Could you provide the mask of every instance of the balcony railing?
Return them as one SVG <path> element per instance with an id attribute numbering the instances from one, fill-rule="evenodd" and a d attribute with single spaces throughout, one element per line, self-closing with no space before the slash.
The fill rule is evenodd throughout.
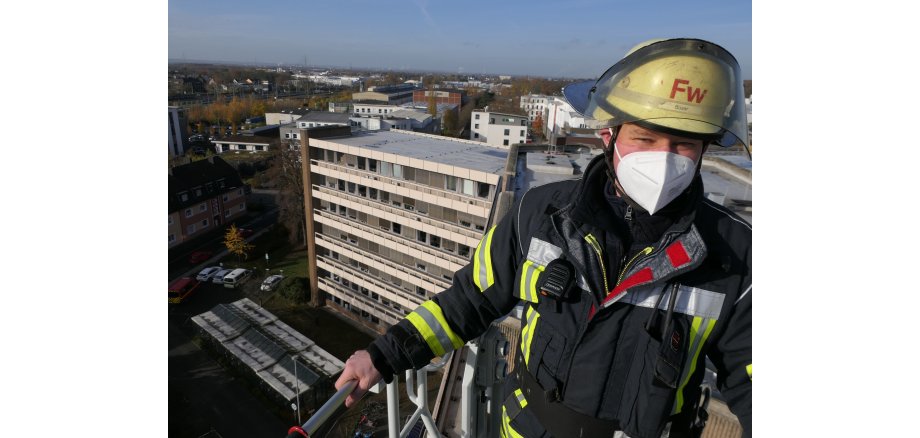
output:
<path id="1" fill-rule="evenodd" d="M 406 301 L 411 304 L 401 303 L 394 299 L 388 299 L 393 303 L 405 308 L 411 310 L 418 306 L 428 298 L 417 295 L 403 289 L 395 288 L 368 275 L 350 266 L 328 257 L 320 256 L 319 261 L 326 263 L 330 266 L 359 280 L 367 285 L 375 287 L 382 292 Z M 405 315 L 399 315 L 400 318 Z"/>
<path id="2" fill-rule="evenodd" d="M 340 223 L 353 227 L 359 230 L 390 241 L 398 239 L 400 243 L 426 254 L 436 258 L 454 264 L 450 266 L 443 266 L 441 267 L 453 272 L 463 267 L 469 260 L 445 250 L 439 250 L 427 245 L 420 244 L 412 240 L 404 238 L 394 233 L 387 231 L 382 231 L 374 227 L 361 222 L 356 219 L 342 220 L 342 216 L 328 211 L 318 210 L 319 216 Z"/>
<path id="3" fill-rule="evenodd" d="M 313 186 L 314 191 L 334 197 L 331 199 L 321 199 L 335 203 L 337 198 L 345 199 L 359 204 L 375 210 L 382 210 L 387 212 L 409 220 L 424 223 L 437 228 L 442 229 L 462 235 L 476 241 L 472 246 L 476 246 L 484 231 L 476 231 L 464 228 L 457 224 L 424 216 L 414 213 L 402 208 L 394 207 L 381 202 L 373 202 L 356 195 L 319 185 L 315 184 Z M 374 211 L 363 213 L 374 214 Z M 407 223 L 403 225 L 410 226 Z"/>
<path id="4" fill-rule="evenodd" d="M 374 180 L 406 188 L 420 192 L 433 195 L 442 198 L 454 200 L 488 209 L 490 205 L 490 202 L 477 199 L 451 191 L 443 190 L 401 179 L 384 176 L 367 171 L 357 170 L 349 167 L 328 162 L 311 159 L 311 165 L 338 171 L 366 179 Z"/>
<path id="5" fill-rule="evenodd" d="M 338 249 L 342 249 L 351 253 L 349 254 L 345 253 L 351 258 L 365 257 L 383 265 L 397 270 L 421 281 L 427 281 L 442 289 L 448 288 L 450 284 L 424 271 L 424 273 L 414 269 L 410 269 L 396 262 L 381 257 L 361 249 L 356 245 L 344 241 L 340 239 L 335 239 L 322 234 L 316 234 L 318 240 L 329 243 L 335 243 L 346 246 L 343 248 L 333 248 L 333 250 Z M 420 284 L 415 284 L 418 286 L 424 286 Z"/>

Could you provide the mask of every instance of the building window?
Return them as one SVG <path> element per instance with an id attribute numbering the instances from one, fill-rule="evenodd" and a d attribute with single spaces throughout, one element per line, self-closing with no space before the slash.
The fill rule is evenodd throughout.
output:
<path id="1" fill-rule="evenodd" d="M 503 135 L 507 136 L 510 135 L 510 129 L 504 129 Z"/>
<path id="2" fill-rule="evenodd" d="M 364 157 L 357 157 L 357 166 L 359 170 L 365 170 L 366 166 L 366 158 Z"/>
<path id="3" fill-rule="evenodd" d="M 487 198 L 489 194 L 489 184 L 480 182 L 478 184 L 478 191 L 477 195 L 483 198 Z"/>
<path id="4" fill-rule="evenodd" d="M 490 122 L 488 123 L 493 124 L 495 123 L 495 118 L 490 118 Z"/>
<path id="5" fill-rule="evenodd" d="M 205 203 L 203 203 L 199 205 L 199 212 L 202 212 L 207 211 L 207 204 Z"/>
<path id="6" fill-rule="evenodd" d="M 169 243 L 173 243 L 176 239 L 175 235 L 173 234 L 169 234 Z"/>
<path id="7" fill-rule="evenodd" d="M 480 119 L 480 114 L 475 114 L 475 119 L 478 120 Z"/>
<path id="8" fill-rule="evenodd" d="M 187 218 L 192 216 L 192 211 L 190 208 L 185 210 L 185 217 L 187 217 Z"/>
<path id="9" fill-rule="evenodd" d="M 207 219 L 203 219 L 201 223 L 201 227 L 204 228 L 208 226 L 208 221 Z"/>
<path id="10" fill-rule="evenodd" d="M 423 231 L 417 231 L 417 240 L 420 242 L 427 242 L 427 233 Z"/>
<path id="11" fill-rule="evenodd" d="M 223 201 L 226 202 L 229 200 L 229 195 L 225 194 L 222 197 Z"/>
<path id="12" fill-rule="evenodd" d="M 169 225 L 172 225 L 173 224 L 173 220 L 172 216 L 170 216 L 168 217 L 169 221 Z"/>
<path id="13" fill-rule="evenodd" d="M 520 135 L 521 137 L 525 136 L 525 132 L 524 130 L 520 130 Z"/>
<path id="14" fill-rule="evenodd" d="M 458 254 L 462 257 L 468 257 L 470 254 L 470 247 L 466 245 L 460 244 L 458 244 Z"/>
<path id="15" fill-rule="evenodd" d="M 238 211 L 239 210 L 240 211 L 244 211 L 245 209 L 245 204 L 241 204 L 240 203 Z"/>
<path id="16" fill-rule="evenodd" d="M 188 201 L 189 197 L 187 192 L 183 192 L 179 194 L 179 197 L 180 201 L 184 202 Z"/>
<path id="17" fill-rule="evenodd" d="M 393 165 L 393 177 L 402 179 L 403 177 L 403 170 L 402 165 L 394 164 Z"/>
<path id="18" fill-rule="evenodd" d="M 426 271 L 427 273 L 427 268 L 425 264 L 417 262 L 416 263 L 416 268 L 422 271 Z"/>
<path id="19" fill-rule="evenodd" d="M 395 233 L 397 234 L 401 234 L 401 224 L 397 223 L 394 222 L 393 224 L 392 222 L 392 226 L 391 230 Z"/>
<path id="20" fill-rule="evenodd" d="M 195 233 L 196 229 L 196 225 L 194 224 L 190 224 L 187 228 L 187 234 L 189 234 L 190 235 Z"/>
<path id="21" fill-rule="evenodd" d="M 371 172 L 376 172 L 377 170 L 377 160 L 373 159 L 368 159 L 368 170 Z"/>
<path id="22" fill-rule="evenodd" d="M 416 286 L 416 294 L 420 296 L 426 296 L 426 292 L 425 289 L 420 286 Z"/>
<path id="23" fill-rule="evenodd" d="M 229 218 L 231 214 L 231 212 L 229 209 L 225 211 L 225 217 Z"/>
<path id="24" fill-rule="evenodd" d="M 432 247 L 439 248 L 441 247 L 441 241 L 440 237 L 433 235 L 430 238 L 430 244 Z"/>
<path id="25" fill-rule="evenodd" d="M 508 144 L 509 146 L 509 141 L 508 139 L 504 139 L 503 141 L 503 145 L 507 146 Z"/>
<path id="26" fill-rule="evenodd" d="M 479 133 L 474 133 L 474 138 L 479 138 Z"/>
<path id="27" fill-rule="evenodd" d="M 478 123 L 474 125 L 475 130 L 476 129 L 479 129 L 479 125 Z"/>
<path id="28" fill-rule="evenodd" d="M 474 194 L 474 181 L 464 179 L 463 182 L 463 186 L 462 190 L 463 194 L 471 196 L 475 195 Z"/>
<path id="29" fill-rule="evenodd" d="M 454 176 L 446 176 L 445 181 L 445 186 L 446 190 L 452 191 L 456 191 L 457 189 L 457 178 Z"/>

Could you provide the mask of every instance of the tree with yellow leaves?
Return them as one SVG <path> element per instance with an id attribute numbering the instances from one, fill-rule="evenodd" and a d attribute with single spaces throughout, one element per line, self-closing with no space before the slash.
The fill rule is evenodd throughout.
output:
<path id="1" fill-rule="evenodd" d="M 224 243 L 229 253 L 237 255 L 237 256 L 240 261 L 248 259 L 248 252 L 252 250 L 255 246 L 246 242 L 238 228 L 233 224 L 228 229 L 224 239 Z"/>

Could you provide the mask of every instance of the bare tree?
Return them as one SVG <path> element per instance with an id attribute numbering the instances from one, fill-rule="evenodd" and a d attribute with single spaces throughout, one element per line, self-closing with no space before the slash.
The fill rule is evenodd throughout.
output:
<path id="1" fill-rule="evenodd" d="M 266 172 L 269 184 L 275 186 L 278 190 L 279 221 L 288 231 L 289 241 L 294 244 L 305 244 L 305 219 L 303 181 L 303 177 L 299 151 L 296 145 L 282 143 L 271 146 L 271 166 Z"/>

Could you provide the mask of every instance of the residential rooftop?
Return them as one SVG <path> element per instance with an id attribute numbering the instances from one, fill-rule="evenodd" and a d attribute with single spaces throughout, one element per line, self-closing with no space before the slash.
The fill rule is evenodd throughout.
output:
<path id="1" fill-rule="evenodd" d="M 399 130 L 358 132 L 349 137 L 342 137 L 312 140 L 311 141 L 328 141 L 347 146 L 401 156 L 498 175 L 503 174 L 508 154 L 507 150 L 492 147 L 480 142 L 445 137 Z"/>

